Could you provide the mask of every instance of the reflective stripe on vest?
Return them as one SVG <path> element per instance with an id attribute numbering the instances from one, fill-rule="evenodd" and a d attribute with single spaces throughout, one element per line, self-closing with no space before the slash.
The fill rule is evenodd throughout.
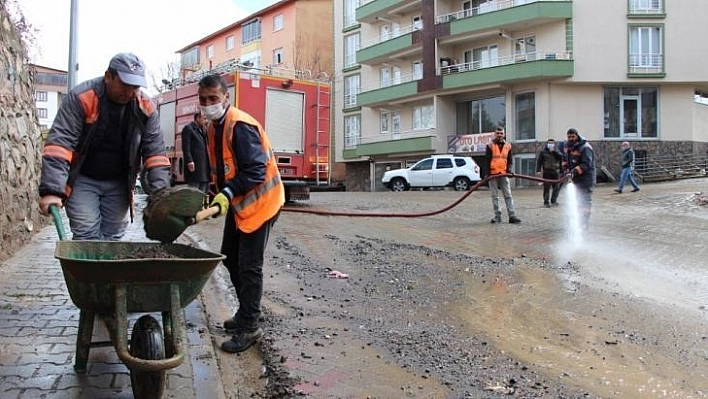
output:
<path id="1" fill-rule="evenodd" d="M 501 151 L 497 143 L 489 144 L 491 150 L 492 156 L 490 164 L 490 174 L 503 174 L 507 172 L 508 166 L 508 157 L 511 147 L 510 143 L 504 143 L 503 147 Z"/>

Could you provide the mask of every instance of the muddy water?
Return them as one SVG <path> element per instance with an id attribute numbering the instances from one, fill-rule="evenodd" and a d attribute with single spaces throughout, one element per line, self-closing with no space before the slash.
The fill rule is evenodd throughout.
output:
<path id="1" fill-rule="evenodd" d="M 674 398 L 701 397 L 695 390 L 708 392 L 705 370 L 687 368 L 674 358 L 663 355 L 657 347 L 651 348 L 644 343 L 637 345 L 629 340 L 626 332 L 613 330 L 617 324 L 625 321 L 625 326 L 631 328 L 631 316 L 624 320 L 614 320 L 610 311 L 604 312 L 603 308 L 612 307 L 615 315 L 623 305 L 610 303 L 601 298 L 573 295 L 563 288 L 563 284 L 554 275 L 542 270 L 521 267 L 513 276 L 498 277 L 487 283 L 471 284 L 467 294 L 468 302 L 455 304 L 454 310 L 467 322 L 471 333 L 487 336 L 497 348 L 520 360 L 544 369 L 547 374 L 557 376 L 603 397 L 663 397 Z M 672 337 L 653 337 L 668 344 Z"/>

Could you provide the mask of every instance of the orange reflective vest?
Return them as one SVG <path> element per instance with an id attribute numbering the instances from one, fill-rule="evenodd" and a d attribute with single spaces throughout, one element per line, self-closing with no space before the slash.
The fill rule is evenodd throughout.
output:
<path id="1" fill-rule="evenodd" d="M 511 149 L 511 144 L 505 142 L 500 150 L 498 143 L 493 142 L 489 144 L 491 151 L 492 156 L 490 162 L 490 174 L 494 175 L 497 174 L 503 174 L 507 173 L 508 167 L 508 156 Z"/>
<path id="2" fill-rule="evenodd" d="M 284 189 L 273 152 L 268 138 L 261 124 L 248 114 L 234 107 L 229 107 L 224 123 L 224 130 L 222 136 L 222 143 L 225 181 L 234 179 L 238 173 L 236 156 L 233 151 L 233 144 L 234 129 L 237 122 L 243 122 L 256 127 L 259 132 L 262 148 L 266 156 L 266 176 L 263 182 L 257 185 L 246 193 L 235 195 L 231 201 L 231 208 L 235 216 L 236 224 L 239 230 L 248 233 L 255 231 L 279 212 L 285 201 Z M 213 122 L 208 128 L 209 144 L 209 157 L 211 166 L 213 183 L 217 184 L 216 169 L 217 171 L 215 136 L 215 128 Z"/>

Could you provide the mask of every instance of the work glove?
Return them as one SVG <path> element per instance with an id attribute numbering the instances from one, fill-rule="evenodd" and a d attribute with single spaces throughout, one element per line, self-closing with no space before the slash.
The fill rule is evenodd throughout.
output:
<path id="1" fill-rule="evenodd" d="M 219 213 L 214 215 L 213 218 L 226 215 L 230 205 L 230 201 L 227 195 L 220 191 L 214 198 L 210 204 L 210 207 L 218 206 L 220 209 Z"/>

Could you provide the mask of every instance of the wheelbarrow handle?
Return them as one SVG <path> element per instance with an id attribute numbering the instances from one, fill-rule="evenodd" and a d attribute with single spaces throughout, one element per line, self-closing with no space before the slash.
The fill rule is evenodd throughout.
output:
<path id="1" fill-rule="evenodd" d="M 58 206 L 54 204 L 50 204 L 48 208 L 53 218 L 54 222 L 60 241 L 66 240 L 66 236 L 62 219 Z"/>

